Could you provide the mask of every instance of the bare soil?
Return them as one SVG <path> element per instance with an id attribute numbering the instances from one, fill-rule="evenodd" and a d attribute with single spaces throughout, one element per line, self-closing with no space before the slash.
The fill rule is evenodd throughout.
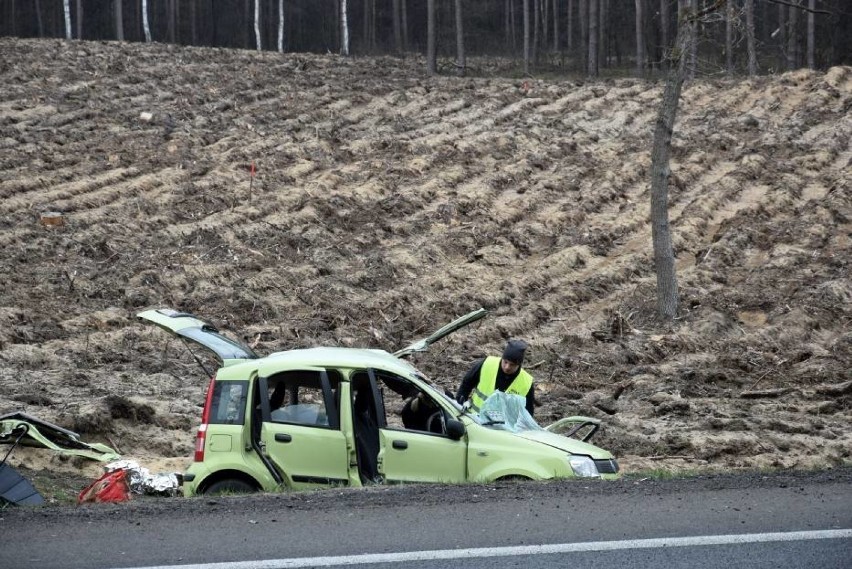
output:
<path id="1" fill-rule="evenodd" d="M 417 58 L 351 58 L 167 46 L 0 38 L 0 359 L 0 414 L 20 410 L 75 430 L 88 442 L 104 442 L 153 471 L 181 471 L 190 460 L 207 378 L 181 344 L 133 316 L 148 307 L 172 307 L 197 314 L 263 353 L 319 344 L 396 349 L 480 305 L 490 316 L 413 359 L 439 385 L 454 390 L 471 360 L 498 352 L 511 336 L 531 343 L 527 363 L 537 382 L 537 418 L 543 424 L 578 413 L 607 421 L 597 443 L 613 451 L 626 471 L 826 468 L 849 463 L 852 450 L 852 191 L 852 69 L 806 70 L 750 80 L 699 80 L 685 86 L 673 144 L 670 216 L 676 250 L 682 314 L 673 324 L 657 321 L 649 209 L 650 142 L 661 84 L 633 79 L 518 79 L 501 60 L 474 61 L 475 78 L 426 77 Z M 100 465 L 35 449 L 16 449 L 9 461 L 38 480 L 59 478 L 68 490 L 99 474 Z"/>

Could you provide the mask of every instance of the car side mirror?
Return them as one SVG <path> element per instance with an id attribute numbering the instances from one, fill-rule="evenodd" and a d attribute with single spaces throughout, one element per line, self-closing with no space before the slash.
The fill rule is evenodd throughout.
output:
<path id="1" fill-rule="evenodd" d="M 461 421 L 454 419 L 448 419 L 446 422 L 446 433 L 449 438 L 453 440 L 460 440 L 465 434 L 466 430 L 464 425 Z"/>

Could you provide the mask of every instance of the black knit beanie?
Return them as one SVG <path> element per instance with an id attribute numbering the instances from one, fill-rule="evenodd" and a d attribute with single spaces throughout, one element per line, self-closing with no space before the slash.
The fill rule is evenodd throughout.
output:
<path id="1" fill-rule="evenodd" d="M 502 358 L 519 365 L 523 363 L 525 352 L 528 346 L 523 340 L 509 340 L 503 353 Z"/>

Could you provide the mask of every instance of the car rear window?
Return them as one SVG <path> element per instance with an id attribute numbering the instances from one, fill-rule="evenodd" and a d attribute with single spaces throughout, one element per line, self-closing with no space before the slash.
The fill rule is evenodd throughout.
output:
<path id="1" fill-rule="evenodd" d="M 244 421 L 248 389 L 248 381 L 216 381 L 213 387 L 214 391 L 212 396 L 210 413 L 208 422 L 212 424 L 243 424 Z"/>

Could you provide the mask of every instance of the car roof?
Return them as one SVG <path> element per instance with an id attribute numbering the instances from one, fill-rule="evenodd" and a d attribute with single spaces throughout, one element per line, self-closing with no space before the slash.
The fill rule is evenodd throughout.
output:
<path id="1" fill-rule="evenodd" d="M 220 369 L 219 374 L 220 379 L 229 379 L 244 378 L 247 369 L 256 370 L 262 376 L 268 376 L 280 371 L 302 367 L 350 368 L 361 369 L 372 368 L 391 372 L 407 377 L 415 376 L 422 377 L 420 372 L 408 362 L 396 357 L 384 350 L 374 349 L 335 347 L 316 347 L 312 348 L 287 350 L 273 353 L 265 357 Z"/>

